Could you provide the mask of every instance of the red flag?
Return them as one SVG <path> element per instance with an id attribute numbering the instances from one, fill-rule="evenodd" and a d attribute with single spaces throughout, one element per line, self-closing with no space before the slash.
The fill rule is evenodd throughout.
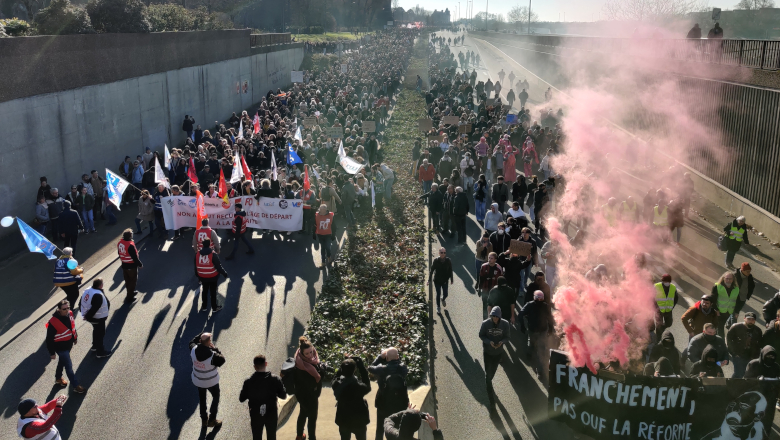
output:
<path id="1" fill-rule="evenodd" d="M 310 184 L 308 169 L 308 166 L 306 166 L 305 169 L 304 179 L 303 183 L 303 187 L 304 191 L 309 191 L 311 185 Z"/>
<path id="2" fill-rule="evenodd" d="M 207 218 L 204 202 L 203 195 L 199 190 L 196 193 L 196 230 L 200 230 L 202 223 L 202 219 Z"/>
<path id="3" fill-rule="evenodd" d="M 240 156 L 241 160 L 241 164 L 244 176 L 250 183 L 251 188 L 255 188 L 252 175 L 243 156 Z"/>
<path id="4" fill-rule="evenodd" d="M 227 186 L 224 175 L 224 171 L 220 168 L 220 176 L 218 192 L 219 197 L 222 198 L 225 203 L 230 203 L 227 190 Z"/>
<path id="5" fill-rule="evenodd" d="M 258 134 L 260 131 L 260 121 L 259 114 L 256 114 L 253 121 L 254 130 L 254 134 Z"/>
<path id="6" fill-rule="evenodd" d="M 198 183 L 198 179 L 195 166 L 194 161 L 192 157 L 190 157 L 190 161 L 189 166 L 187 172 L 188 178 L 191 182 L 196 183 Z"/>

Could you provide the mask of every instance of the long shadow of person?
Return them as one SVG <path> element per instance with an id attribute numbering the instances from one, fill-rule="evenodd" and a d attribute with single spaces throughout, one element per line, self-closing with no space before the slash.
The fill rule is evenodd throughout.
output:
<path id="1" fill-rule="evenodd" d="M 6 419 L 17 415 L 17 405 L 26 394 L 44 374 L 48 364 L 55 361 L 51 361 L 44 341 L 38 349 L 17 365 L 17 367 L 6 377 L 0 390 L 0 406 Z M 54 382 L 53 375 L 50 382 Z"/>
<path id="2" fill-rule="evenodd" d="M 488 407 L 488 397 L 486 389 L 484 385 L 485 372 L 483 367 L 476 358 L 471 356 L 452 322 L 449 311 L 445 310 L 445 315 L 446 321 L 442 320 L 442 326 L 448 338 L 453 349 L 455 360 L 448 357 L 446 358 L 471 393 L 474 399 Z"/>

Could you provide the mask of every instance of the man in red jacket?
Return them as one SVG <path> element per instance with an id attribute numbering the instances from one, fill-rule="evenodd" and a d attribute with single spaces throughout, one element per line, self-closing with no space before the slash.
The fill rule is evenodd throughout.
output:
<path id="1" fill-rule="evenodd" d="M 59 358 L 55 373 L 55 386 L 67 387 L 68 381 L 62 378 L 63 367 L 74 387 L 73 391 L 77 393 L 85 393 L 87 389 L 79 384 L 74 372 L 70 355 L 71 348 L 77 343 L 77 335 L 75 322 L 75 318 L 70 308 L 70 303 L 66 300 L 62 300 L 58 305 L 57 309 L 52 316 L 46 325 L 47 330 L 46 339 L 46 345 L 52 360 Z"/>
<path id="2" fill-rule="evenodd" d="M 211 307 L 214 314 L 223 308 L 217 304 L 217 287 L 220 274 L 227 278 L 227 273 L 221 264 L 219 257 L 212 247 L 209 238 L 202 241 L 202 249 L 196 253 L 195 260 L 195 264 L 196 274 L 202 286 L 201 291 L 202 304 L 200 309 L 201 313 L 207 311 L 209 295 L 211 299 Z"/>

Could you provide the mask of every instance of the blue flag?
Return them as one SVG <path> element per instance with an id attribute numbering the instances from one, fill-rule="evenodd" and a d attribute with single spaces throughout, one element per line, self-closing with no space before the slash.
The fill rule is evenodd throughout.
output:
<path id="1" fill-rule="evenodd" d="M 518 115 L 512 114 L 508 114 L 506 117 L 506 124 L 511 125 L 516 124 L 518 121 Z"/>
<path id="2" fill-rule="evenodd" d="M 108 169 L 106 167 L 106 178 L 108 198 L 115 207 L 120 211 L 121 198 L 125 190 L 130 184 L 125 180 Z"/>
<path id="3" fill-rule="evenodd" d="M 300 163 L 304 163 L 290 145 L 289 143 L 288 145 L 288 150 L 287 165 L 290 166 Z"/>
<path id="4" fill-rule="evenodd" d="M 58 258 L 52 254 L 57 247 L 39 233 L 24 222 L 20 218 L 16 218 L 22 235 L 30 251 L 44 254 L 50 260 L 54 260 Z"/>

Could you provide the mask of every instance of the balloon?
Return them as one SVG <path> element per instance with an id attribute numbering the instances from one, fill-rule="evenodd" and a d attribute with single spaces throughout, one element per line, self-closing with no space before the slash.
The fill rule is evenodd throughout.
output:
<path id="1" fill-rule="evenodd" d="M 78 266 L 78 262 L 74 259 L 70 259 L 67 264 L 67 268 L 71 270 L 75 270 Z"/>
<path id="2" fill-rule="evenodd" d="M 7 216 L 1 219 L 0 221 L 0 225 L 1 225 L 4 227 L 8 227 L 12 225 L 14 221 L 14 218 L 10 216 Z"/>

